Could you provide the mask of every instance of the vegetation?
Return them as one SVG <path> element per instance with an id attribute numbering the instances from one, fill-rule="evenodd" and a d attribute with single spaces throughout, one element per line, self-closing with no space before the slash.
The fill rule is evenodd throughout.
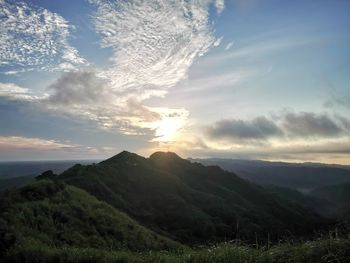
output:
<path id="1" fill-rule="evenodd" d="M 350 171 L 349 166 L 319 164 L 315 163 L 303 163 L 297 164 L 293 163 L 273 162 L 254 160 L 224 159 L 212 158 L 208 159 L 192 159 L 205 165 L 217 165 L 226 170 L 237 173 L 241 177 L 252 182 L 262 185 L 272 185 L 294 189 L 307 192 L 319 187 L 335 184 L 340 184 L 350 182 Z"/>
<path id="2" fill-rule="evenodd" d="M 316 196 L 308 194 L 304 194 L 296 190 L 288 188 L 275 186 L 274 185 L 265 186 L 265 189 L 279 196 L 280 198 L 285 199 L 297 205 L 302 206 L 306 209 L 311 209 L 323 216 L 332 217 L 337 210 L 337 206 L 335 206 L 333 202 L 327 199 L 323 196 Z"/>
<path id="3" fill-rule="evenodd" d="M 124 152 L 98 164 L 88 165 L 76 165 L 59 175 L 47 171 L 36 177 L 36 181 L 19 188 L 8 189 L 0 193 L 0 262 L 100 262 L 209 263 L 262 262 L 267 263 L 298 262 L 349 262 L 350 258 L 349 222 L 339 225 L 330 236 L 310 241 L 304 241 L 310 238 L 315 238 L 315 231 L 327 230 L 330 221 L 309 210 L 309 206 L 325 201 L 318 198 L 311 199 L 295 191 L 278 187 L 261 187 L 240 178 L 215 166 L 208 167 L 182 159 L 173 153 L 156 153 L 147 159 L 131 153 Z"/>
<path id="4" fill-rule="evenodd" d="M 59 181 L 41 180 L 17 190 L 6 191 L 1 198 L 0 235 L 0 251 L 5 252 L 14 248 L 27 248 L 33 245 L 40 247 L 57 247 L 70 246 L 80 248 L 111 249 L 127 249 L 138 251 L 149 249 L 167 249 L 179 247 L 180 245 L 141 226 L 126 215 L 105 203 L 99 201 L 94 197 L 82 190 Z"/>
<path id="5" fill-rule="evenodd" d="M 10 189 L 16 187 L 20 187 L 32 182 L 35 180 L 35 176 L 31 175 L 26 175 L 28 176 L 23 176 L 11 178 L 6 178 L 0 179 L 0 191 L 2 191 L 6 189 Z"/>
<path id="6" fill-rule="evenodd" d="M 173 153 L 156 153 L 147 159 L 132 153 L 124 152 L 112 158 L 95 165 L 82 166 L 77 165 L 61 174 L 59 178 L 67 183 L 83 189 L 100 199 L 121 210 L 153 230 L 159 233 L 188 244 L 222 241 L 237 238 L 244 240 L 256 240 L 257 236 L 266 237 L 269 232 L 271 240 L 277 240 L 290 235 L 305 235 L 310 234 L 324 222 L 319 215 L 279 197 L 263 188 L 239 178 L 235 174 L 224 171 L 218 167 L 208 167 L 182 159 Z"/>
<path id="7" fill-rule="evenodd" d="M 152 251 L 137 253 L 126 251 L 121 251 L 105 250 L 89 248 L 61 247 L 62 248 L 44 246 L 32 242 L 28 244 L 17 247 L 11 251 L 3 261 L 6 262 L 80 262 L 129 263 L 289 263 L 327 263 L 332 262 L 345 263 L 350 261 L 350 241 L 347 239 L 324 239 L 315 241 L 298 244 L 292 244 L 288 243 L 269 247 L 253 248 L 255 247 L 227 243 L 215 246 L 199 249 L 185 249 L 174 251 Z"/>
<path id="8" fill-rule="evenodd" d="M 313 191 L 312 190 L 311 195 L 321 198 L 323 198 L 331 202 L 341 208 L 346 208 L 344 207 L 350 208 L 350 181 L 349 183 L 339 184 L 326 186 L 317 188 Z"/>

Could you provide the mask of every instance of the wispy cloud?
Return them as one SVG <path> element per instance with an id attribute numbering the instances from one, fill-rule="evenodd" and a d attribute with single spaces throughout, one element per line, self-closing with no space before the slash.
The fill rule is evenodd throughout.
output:
<path id="1" fill-rule="evenodd" d="M 180 118 L 187 118 L 188 112 L 183 109 L 161 108 L 148 107 L 143 105 L 140 100 L 134 99 L 137 94 L 123 94 L 112 91 L 109 79 L 100 75 L 97 71 L 76 71 L 72 72 L 63 73 L 56 81 L 49 86 L 49 95 L 37 100 L 37 104 L 42 106 L 46 109 L 79 117 L 97 123 L 100 128 L 107 129 L 113 129 L 126 134 L 132 134 L 136 135 L 154 133 L 156 137 L 159 137 L 155 131 L 159 129 L 165 119 L 171 119 L 176 122 Z"/>
<path id="2" fill-rule="evenodd" d="M 48 88 L 48 95 L 38 97 L 36 102 L 45 109 L 72 115 L 95 122 L 103 129 L 115 129 L 126 134 L 153 134 L 155 140 L 161 141 L 170 138 L 172 134 L 181 129 L 186 123 L 189 113 L 186 109 L 180 108 L 145 106 L 145 100 L 154 97 L 162 97 L 180 81 L 186 79 L 189 69 L 195 60 L 207 52 L 210 48 L 218 45 L 222 39 L 214 36 L 212 25 L 209 20 L 209 7 L 213 4 L 221 13 L 224 7 L 224 1 L 215 0 L 199 1 L 141 1 L 137 0 L 123 1 L 89 0 L 96 10 L 92 17 L 94 27 L 101 37 L 101 47 L 112 49 L 111 62 L 108 67 L 102 69 L 76 70 L 63 73 Z M 63 18 L 44 9 L 31 7 L 24 3 L 16 3 L 2 0 L 2 4 L 7 13 L 4 22 L 6 26 L 6 36 L 12 43 L 18 38 L 23 42 L 16 45 L 9 43 L 7 48 L 12 52 L 3 52 L 9 56 L 3 63 L 16 63 L 23 66 L 41 67 L 45 63 L 45 68 L 54 61 L 56 54 L 62 50 L 60 57 L 62 61 L 57 67 L 68 70 L 70 64 L 74 61 L 81 65 L 84 61 L 78 55 L 75 49 L 68 45 L 68 39 L 71 28 Z M 7 98 L 20 100 L 22 98 L 7 89 Z M 27 37 L 20 39 L 20 29 L 26 30 Z M 42 43 L 43 39 L 49 43 L 48 47 Z M 15 11 L 20 18 L 13 18 Z M 39 33 L 34 28 L 43 28 Z M 23 49 L 25 53 L 14 53 Z M 26 22 L 31 21 L 33 28 Z M 26 96 L 31 96 L 26 89 Z M 22 48 L 28 45 L 28 50 Z M 34 61 L 30 60 L 39 57 Z"/>
<path id="3" fill-rule="evenodd" d="M 102 47 L 111 47 L 113 51 L 112 61 L 113 65 L 105 74 L 113 81 L 114 88 L 120 90 L 138 90 L 138 97 L 145 98 L 149 97 L 149 91 L 154 96 L 154 90 L 165 89 L 173 86 L 179 81 L 186 78 L 188 70 L 194 60 L 205 53 L 215 44 L 216 40 L 210 27 L 208 9 L 211 1 L 117 1 L 114 2 L 95 0 L 91 0 L 97 9 L 94 19 L 95 28 L 102 38 Z M 218 8 L 224 8 L 219 3 Z"/>
<path id="4" fill-rule="evenodd" d="M 225 49 L 226 51 L 230 49 L 231 49 L 231 48 L 234 44 L 233 40 L 232 42 L 230 42 L 226 45 Z"/>
<path id="5" fill-rule="evenodd" d="M 21 87 L 13 83 L 0 83 L 0 97 L 2 97 L 8 100 L 13 100 L 32 101 L 37 100 L 40 98 L 39 97 L 33 94 L 29 89 Z"/>
<path id="6" fill-rule="evenodd" d="M 0 148 L 2 151 L 16 149 L 26 149 L 47 150 L 53 150 L 76 147 L 78 145 L 66 144 L 68 143 L 63 143 L 53 140 L 47 140 L 38 138 L 34 138 L 15 136 L 0 136 Z"/>
<path id="7" fill-rule="evenodd" d="M 224 0 L 216 0 L 215 2 L 215 6 L 217 10 L 217 11 L 219 14 L 224 10 L 225 6 Z"/>
<path id="8" fill-rule="evenodd" d="M 35 159 L 53 159 L 60 158 L 58 159 L 77 158 L 98 158 L 110 156 L 110 155 L 115 153 L 116 149 L 112 147 L 93 147 L 80 145 L 65 141 L 64 142 L 56 140 L 32 137 L 14 136 L 0 136 L 0 159 L 6 160 L 7 159 L 11 160 L 11 157 L 16 156 L 16 158 L 30 159 L 34 160 Z"/>
<path id="9" fill-rule="evenodd" d="M 76 49 L 69 44 L 69 40 L 70 32 L 73 28 L 63 17 L 46 9 L 35 6 L 23 1 L 5 0 L 0 0 L 0 68 L 6 67 L 5 73 L 13 74 L 18 72 L 34 70 L 72 70 L 78 66 L 88 63 L 78 53 Z"/>

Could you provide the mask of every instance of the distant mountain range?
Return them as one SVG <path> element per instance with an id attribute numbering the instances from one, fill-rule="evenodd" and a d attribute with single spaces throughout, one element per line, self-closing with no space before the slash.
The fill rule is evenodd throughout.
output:
<path id="1" fill-rule="evenodd" d="M 314 163 L 295 163 L 273 162 L 253 160 L 227 159 L 213 158 L 207 159 L 189 159 L 192 161 L 201 163 L 204 165 L 219 165 L 222 169 L 233 172 L 242 178 L 261 185 L 273 185 L 295 189 L 305 193 L 308 193 L 319 187 L 350 182 L 350 170 L 349 166 L 333 165 Z"/>
<path id="2" fill-rule="evenodd" d="M 65 161 L 22 161 L 4 162 L 0 162 L 0 180 L 9 178 L 25 176 L 35 176 L 47 170 L 51 170 L 58 174 L 69 168 L 75 164 L 79 163 L 82 164 L 91 164 L 95 162 L 100 162 L 96 160 L 67 160 Z"/>

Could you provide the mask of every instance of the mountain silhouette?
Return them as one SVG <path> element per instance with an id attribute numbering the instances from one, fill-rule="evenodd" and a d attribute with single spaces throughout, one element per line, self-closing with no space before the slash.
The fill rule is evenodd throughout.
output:
<path id="1" fill-rule="evenodd" d="M 67 183 L 83 189 L 99 199 L 126 213 L 141 224 L 159 233 L 175 240 L 188 243 L 203 242 L 210 240 L 222 240 L 236 238 L 251 240 L 259 236 L 264 238 L 268 235 L 273 239 L 281 238 L 292 233 L 304 235 L 311 232 L 323 221 L 320 216 L 301 206 L 280 197 L 255 184 L 245 181 L 233 173 L 225 171 L 217 166 L 206 166 L 183 159 L 173 152 L 157 152 L 146 158 L 130 152 L 124 151 L 112 157 L 95 165 L 76 165 L 59 175 L 59 179 Z"/>

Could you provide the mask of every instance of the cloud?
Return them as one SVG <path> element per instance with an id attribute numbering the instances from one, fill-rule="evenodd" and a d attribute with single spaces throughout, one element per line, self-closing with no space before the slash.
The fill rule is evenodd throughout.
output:
<path id="1" fill-rule="evenodd" d="M 182 79 L 186 78 L 188 70 L 196 58 L 200 57 L 205 53 L 215 44 L 216 40 L 210 27 L 208 9 L 211 1 L 158 1 L 154 0 L 148 1 L 111 1 L 89 0 L 96 6 L 97 10 L 94 19 L 95 28 L 102 38 L 102 47 L 110 47 L 114 51 L 111 59 L 112 67 L 104 73 L 111 79 L 116 89 L 121 90 L 131 89 L 137 91 L 139 96 L 146 97 L 149 91 L 154 95 L 154 91 L 160 89 L 166 89 L 173 86 Z M 219 0 L 217 8 L 223 8 Z"/>
<path id="2" fill-rule="evenodd" d="M 215 2 L 215 6 L 217 10 L 218 14 L 219 14 L 224 10 L 225 6 L 224 0 L 216 0 Z"/>
<path id="3" fill-rule="evenodd" d="M 63 73 L 54 83 L 49 86 L 50 95 L 37 102 L 47 109 L 72 115 L 88 120 L 96 122 L 101 127 L 105 129 L 115 129 L 127 134 L 145 134 L 157 129 L 160 122 L 170 118 L 172 121 L 176 121 L 180 114 L 181 118 L 187 118 L 188 112 L 180 109 L 162 108 L 155 108 L 142 105 L 141 102 L 130 97 L 112 90 L 110 80 L 100 76 L 99 72 L 95 71 L 75 71 L 71 72 Z"/>
<path id="4" fill-rule="evenodd" d="M 49 86 L 50 95 L 44 102 L 49 109 L 59 112 L 63 112 L 96 122 L 101 127 L 107 129 L 116 129 L 126 134 L 138 134 L 153 133 L 156 140 L 162 140 L 170 137 L 170 128 L 165 129 L 166 123 L 172 123 L 172 129 L 180 130 L 185 125 L 188 114 L 187 110 L 179 108 L 145 106 L 144 101 L 153 97 L 161 97 L 165 95 L 168 89 L 187 77 L 188 70 L 195 60 L 221 41 L 215 37 L 209 22 L 209 7 L 214 1 L 136 1 L 108 1 L 90 0 L 97 10 L 92 17 L 95 28 L 101 37 L 101 47 L 112 49 L 111 63 L 108 68 L 91 71 L 74 71 L 62 74 L 53 84 Z M 222 1 L 218 1 L 216 5 L 220 12 L 224 7 Z"/>
<path id="5" fill-rule="evenodd" d="M 318 114 L 307 112 L 296 113 L 288 112 L 283 117 L 283 126 L 284 128 L 290 136 L 301 137 L 307 138 L 308 137 L 336 137 L 344 132 L 343 128 L 333 119 L 327 115 L 323 114 L 316 115 Z"/>
<path id="6" fill-rule="evenodd" d="M 350 144 L 350 120 L 343 116 L 335 114 L 333 116 L 323 113 L 301 112 L 297 113 L 285 111 L 268 117 L 259 116 L 249 120 L 231 119 L 221 120 L 205 127 L 204 132 L 201 137 L 204 144 L 208 147 L 197 149 L 178 149 L 179 153 L 184 152 L 189 156 L 211 157 L 248 158 L 264 159 L 271 160 L 302 161 L 306 160 L 311 161 L 332 162 L 345 163 L 349 164 Z"/>
<path id="7" fill-rule="evenodd" d="M 35 94 L 31 93 L 29 89 L 21 87 L 13 83 L 0 83 L 0 97 L 2 97 L 8 100 L 12 100 L 19 101 L 17 100 L 24 101 L 33 101 L 39 99 L 39 97 L 34 95 Z"/>
<path id="8" fill-rule="evenodd" d="M 63 70 L 65 71 L 74 69 L 78 66 L 83 65 L 87 63 L 69 43 L 70 32 L 73 28 L 63 17 L 46 9 L 35 6 L 23 1 L 5 0 L 0 0 L 0 68 L 6 68 L 8 74 L 15 74 L 23 71 L 40 70 Z"/>
<path id="9" fill-rule="evenodd" d="M 75 158 L 79 159 L 86 158 L 105 158 L 115 153 L 116 149 L 112 147 L 96 147 L 84 146 L 77 144 L 73 144 L 70 142 L 63 142 L 56 140 L 45 139 L 41 138 L 17 136 L 0 136 L 0 159 L 3 160 L 24 159 L 28 160 L 28 155 L 31 160 L 65 159 L 64 160 Z"/>
<path id="10" fill-rule="evenodd" d="M 340 106 L 350 110 L 350 93 L 348 92 L 343 91 L 343 92 L 334 89 L 331 84 L 327 84 L 330 85 L 332 89 L 331 92 L 331 98 L 327 101 L 324 103 L 325 107 L 331 107 Z"/>
<path id="11" fill-rule="evenodd" d="M 228 43 L 225 48 L 226 51 L 230 49 L 231 49 L 231 48 L 234 44 L 233 40 L 232 42 Z"/>
<path id="12" fill-rule="evenodd" d="M 76 145 L 74 145 L 63 143 L 53 140 L 48 140 L 37 138 L 32 138 L 16 136 L 0 136 L 0 147 L 1 151 L 13 150 L 14 149 L 25 149 L 46 150 L 53 150 L 76 147 Z"/>
<path id="13" fill-rule="evenodd" d="M 324 140 L 312 143 L 304 142 L 299 142 L 275 143 L 268 145 L 265 144 L 247 145 L 243 147 L 235 146 L 237 147 L 218 148 L 209 143 L 207 148 L 202 148 L 198 149 L 194 148 L 184 148 L 178 150 L 179 154 L 186 153 L 186 156 L 231 158 L 248 159 L 259 159 L 281 161 L 303 162 L 310 161 L 317 162 L 350 164 L 349 160 L 350 152 L 350 138 L 340 138 L 335 140 Z"/>
<path id="14" fill-rule="evenodd" d="M 50 103 L 57 105 L 64 105 L 91 104 L 104 103 L 108 104 L 110 94 L 109 93 L 106 86 L 107 84 L 105 79 L 98 77 L 94 71 L 74 71 L 62 74 L 54 83 L 49 86 L 49 88 L 52 92 L 48 99 Z"/>
<path id="15" fill-rule="evenodd" d="M 264 116 L 258 116 L 251 120 L 227 119 L 218 121 L 213 124 L 206 127 L 205 134 L 210 141 L 224 141 L 227 145 L 231 143 L 233 145 L 247 145 L 247 142 L 254 144 L 262 142 L 267 143 L 277 141 L 280 143 L 291 143 L 307 141 L 311 139 L 315 141 L 321 141 L 324 139 L 350 138 L 350 120 L 340 115 L 335 115 L 332 117 L 326 114 L 318 114 L 310 112 L 302 112 L 298 113 L 290 112 L 284 112 L 279 114 L 274 115 L 272 119 Z"/>
<path id="16" fill-rule="evenodd" d="M 264 140 L 268 138 L 276 136 L 280 136 L 282 133 L 280 129 L 273 121 L 269 120 L 265 117 L 258 117 L 251 120 L 239 120 L 241 119 L 222 120 L 217 122 L 213 125 L 207 128 L 206 132 L 208 136 L 212 139 L 218 140 L 223 139 L 227 139 L 233 141 L 258 140 Z"/>
<path id="17" fill-rule="evenodd" d="M 145 100 L 155 97 L 164 97 L 168 90 L 187 77 L 189 69 L 195 60 L 204 54 L 211 48 L 219 44 L 222 39 L 214 36 L 212 25 L 209 21 L 209 8 L 213 4 L 220 13 L 224 7 L 224 2 L 211 0 L 197 1 L 153 1 L 110 1 L 90 0 L 89 2 L 96 8 L 92 18 L 95 29 L 101 37 L 101 47 L 112 49 L 112 54 L 109 65 L 102 69 L 71 70 L 70 66 L 74 60 L 79 64 L 83 64 L 75 49 L 67 44 L 71 28 L 65 19 L 54 13 L 19 2 L 1 1 L 8 15 L 4 19 L 7 38 L 11 40 L 8 45 L 11 50 L 5 62 L 28 67 L 40 68 L 48 66 L 54 62 L 59 51 L 61 59 L 56 66 L 65 71 L 48 88 L 48 96 L 39 96 L 35 101 L 42 109 L 79 117 L 96 123 L 100 128 L 116 130 L 125 134 L 153 134 L 155 140 L 163 140 L 172 137 L 172 134 L 184 126 L 189 115 L 186 109 L 178 108 L 145 106 Z M 29 52 L 16 53 L 24 45 L 29 48 Z M 50 46 L 44 46 L 42 38 L 46 38 Z M 16 20 L 13 16 L 14 12 L 20 13 Z M 31 58 L 39 58 L 32 63 Z M 22 40 L 21 34 L 27 34 Z M 18 37 L 20 43 L 14 43 Z M 12 95 L 11 98 L 21 99 Z M 30 25 L 25 21 L 31 21 Z M 171 124 L 171 128 L 165 128 Z M 27 32 L 18 31 L 22 29 Z"/>

